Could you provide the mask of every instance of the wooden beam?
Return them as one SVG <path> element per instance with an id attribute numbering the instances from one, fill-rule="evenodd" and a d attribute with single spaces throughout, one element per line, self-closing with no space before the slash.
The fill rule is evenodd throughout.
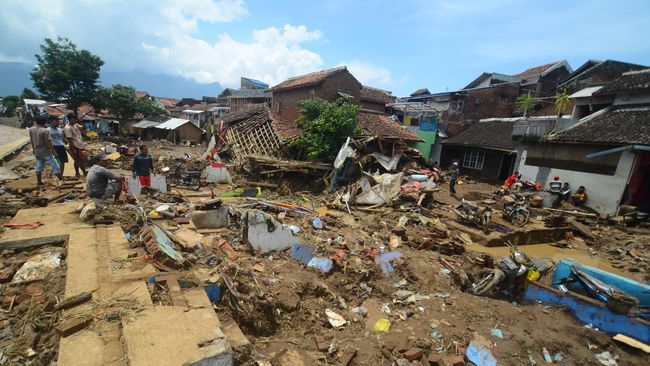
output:
<path id="1" fill-rule="evenodd" d="M 0 241 L 0 249 L 21 249 L 41 246 L 50 245 L 54 245 L 63 244 L 68 241 L 69 235 L 59 235 L 55 236 L 44 237 L 23 239 L 12 240 Z"/>

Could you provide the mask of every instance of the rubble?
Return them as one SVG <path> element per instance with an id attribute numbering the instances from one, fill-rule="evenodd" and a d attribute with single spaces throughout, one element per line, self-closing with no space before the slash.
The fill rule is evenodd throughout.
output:
<path id="1" fill-rule="evenodd" d="M 45 224 L 33 229 L 7 228 L 0 240 L 0 293 L 6 313 L 0 319 L 10 332 L 0 333 L 4 355 L 17 364 L 36 358 L 62 365 L 97 362 L 75 354 L 80 344 L 88 344 L 88 356 L 105 362 L 114 350 L 130 364 L 218 362 L 225 364 L 463 365 L 466 359 L 477 364 L 529 364 L 529 355 L 521 350 L 522 343 L 535 352 L 530 356 L 540 364 L 542 347 L 548 347 L 550 354 L 581 363 L 596 362 L 594 351 L 585 345 L 586 341 L 619 356 L 618 364 L 641 362 L 641 357 L 618 340 L 577 323 L 571 314 L 527 300 L 517 291 L 491 291 L 488 296 L 476 296 L 471 289 L 509 253 L 504 242 L 516 244 L 533 259 L 579 255 L 595 261 L 611 261 L 624 274 L 642 280 L 649 266 L 647 254 L 648 236 L 643 229 L 614 226 L 593 216 L 534 209 L 530 222 L 519 228 L 499 216 L 502 201 L 496 203 L 490 234 L 458 222 L 450 209 L 459 203 L 442 183 L 447 173 L 423 164 L 417 153 L 396 143 L 394 152 L 375 139 L 351 138 L 337 165 L 244 155 L 234 160 L 220 150 L 221 166 L 202 159 L 203 148 L 182 147 L 182 154 L 166 143 L 149 145 L 162 166 L 174 167 L 175 155 L 189 154 L 183 161 L 185 170 L 207 171 L 197 192 L 178 187 L 168 191 L 144 188 L 139 196 L 128 194 L 121 206 L 86 204 L 82 220 L 74 210 L 83 200 L 83 184 L 67 184 L 59 192 L 51 186 L 40 192 L 18 179 L 3 194 L 8 223 L 29 223 L 36 219 Z M 65 248 L 68 252 L 48 276 L 59 276 L 56 286 L 47 278 L 30 283 L 11 283 L 32 257 Z M 491 194 L 495 187 L 464 179 L 457 195 L 471 200 Z M 114 169 L 129 172 L 129 156 L 120 150 L 120 157 L 110 163 Z M 571 248 L 551 247 L 559 241 L 569 241 Z M 534 282 L 550 283 L 550 274 Z M 562 335 L 549 342 L 548 334 Z M 36 218 L 35 212 L 49 212 Z"/>

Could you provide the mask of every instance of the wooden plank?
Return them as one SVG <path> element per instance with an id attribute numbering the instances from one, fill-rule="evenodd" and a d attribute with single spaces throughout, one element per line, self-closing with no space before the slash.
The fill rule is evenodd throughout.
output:
<path id="1" fill-rule="evenodd" d="M 569 222 L 573 229 L 575 229 L 578 233 L 586 238 L 591 241 L 595 240 L 595 236 L 588 227 L 574 220 L 572 220 Z"/>
<path id="2" fill-rule="evenodd" d="M 71 297 L 65 299 L 54 307 L 56 311 L 73 307 L 83 303 L 91 299 L 93 294 L 88 292 L 83 292 L 75 296 Z"/>
<path id="3" fill-rule="evenodd" d="M 56 236 L 42 237 L 36 238 L 20 239 L 14 240 L 0 241 L 0 249 L 21 249 L 41 246 L 63 244 L 68 241 L 69 235 L 58 235 Z"/>

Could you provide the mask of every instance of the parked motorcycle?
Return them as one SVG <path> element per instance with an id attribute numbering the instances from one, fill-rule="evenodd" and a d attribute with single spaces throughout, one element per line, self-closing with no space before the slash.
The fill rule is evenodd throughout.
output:
<path id="1" fill-rule="evenodd" d="M 168 177 L 169 185 L 173 187 L 184 187 L 197 191 L 200 189 L 200 179 L 201 171 L 191 171 L 183 172 L 182 166 L 183 162 L 178 160 L 175 164 L 175 169 L 172 175 Z"/>
<path id="2" fill-rule="evenodd" d="M 492 291 L 498 291 L 503 292 L 509 295 L 516 295 L 523 294 L 525 287 L 527 281 L 535 281 L 550 272 L 555 266 L 554 262 L 549 259 L 535 259 L 533 260 L 524 253 L 515 245 L 507 243 L 510 248 L 510 256 L 506 256 L 502 257 L 498 260 L 494 269 L 479 274 L 479 280 L 472 286 L 471 291 L 476 295 L 484 295 Z"/>
<path id="3" fill-rule="evenodd" d="M 529 221 L 530 217 L 530 212 L 528 202 L 528 196 L 519 194 L 515 194 L 515 199 L 513 202 L 504 204 L 504 210 L 503 217 L 510 222 L 517 226 L 522 226 L 526 225 Z"/>
<path id="4" fill-rule="evenodd" d="M 487 199 L 481 202 L 486 206 L 480 207 L 477 203 L 466 200 L 463 198 L 460 205 L 453 209 L 459 220 L 476 225 L 482 228 L 485 233 L 489 235 L 491 221 L 492 209 L 491 205 L 496 201 Z"/>

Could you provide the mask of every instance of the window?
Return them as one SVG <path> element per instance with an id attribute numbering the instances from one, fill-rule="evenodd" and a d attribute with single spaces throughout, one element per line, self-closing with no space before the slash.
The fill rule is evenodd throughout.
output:
<path id="1" fill-rule="evenodd" d="M 463 162 L 463 167 L 467 168 L 480 170 L 483 168 L 484 160 L 484 152 L 480 150 L 467 150 L 464 155 Z"/>

